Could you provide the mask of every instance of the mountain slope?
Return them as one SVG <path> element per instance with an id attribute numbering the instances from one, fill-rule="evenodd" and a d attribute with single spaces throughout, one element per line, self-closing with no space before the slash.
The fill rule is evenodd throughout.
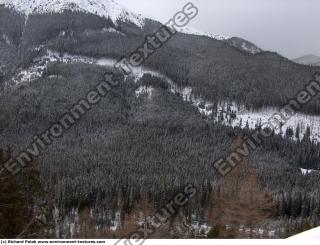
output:
<path id="1" fill-rule="evenodd" d="M 263 50 L 258 47 L 254 44 L 248 41 L 238 37 L 234 37 L 226 39 L 226 41 L 229 45 L 239 49 L 247 52 L 253 54 L 261 53 Z"/>
<path id="2" fill-rule="evenodd" d="M 211 225 L 206 217 L 212 209 L 214 193 L 218 190 L 219 176 L 213 163 L 222 156 L 228 156 L 230 145 L 240 129 L 221 123 L 230 119 L 233 108 L 228 104 L 219 110 L 220 121 L 201 113 L 211 110 L 214 114 L 214 102 L 229 101 L 253 107 L 282 106 L 297 93 L 318 69 L 293 63 L 275 53 L 263 52 L 251 56 L 252 46 L 239 39 L 229 43 L 217 36 L 191 32 L 187 34 L 178 33 L 140 67 L 136 67 L 131 75 L 120 78 L 121 82 L 81 117 L 64 130 L 63 137 L 52 137 L 53 142 L 33 165 L 38 167 L 42 183 L 50 193 L 55 211 L 58 229 L 55 236 L 66 238 L 82 238 L 68 233 L 67 229 L 78 231 L 77 222 L 82 223 L 81 218 L 73 223 L 72 214 L 82 210 L 90 210 L 90 223 L 85 218 L 83 224 L 96 230 L 110 230 L 115 211 L 121 217 L 128 217 L 136 206 L 146 207 L 147 202 L 159 209 L 168 204 L 170 198 L 189 182 L 196 186 L 197 194 L 184 213 L 190 214 L 190 218 Z M 24 0 L 10 9 L 0 8 L 0 84 L 8 76 L 21 85 L 12 87 L 0 95 L 0 143 L 12 145 L 15 154 L 32 145 L 36 134 L 40 140 L 56 122 L 61 122 L 61 117 L 105 79 L 106 72 L 115 71 L 113 65 L 118 59 L 129 54 L 145 42 L 145 36 L 156 31 L 161 23 L 146 19 L 142 28 L 116 14 L 111 19 L 112 6 L 99 16 L 88 4 L 109 3 L 113 1 L 66 0 L 48 1 L 48 6 L 40 6 L 44 1 L 28 1 Z M 316 172 L 303 175 L 300 168 L 319 170 L 319 147 L 304 139 L 300 142 L 275 134 L 267 138 L 260 148 L 250 153 L 250 161 L 255 168 L 262 188 L 267 188 L 279 205 L 278 215 L 271 220 L 260 220 L 269 225 L 272 231 L 290 227 L 280 222 L 289 218 L 305 218 L 318 213 L 320 205 L 319 177 Z M 320 114 L 320 106 L 317 100 L 310 106 L 309 110 Z M 244 130 L 247 136 L 255 134 L 249 127 Z M 20 7 L 21 16 L 14 12 Z M 260 225 L 251 227 L 263 230 Z M 274 237 L 282 236 L 273 232 Z M 31 3 L 26 6 L 21 3 Z"/>
<path id="3" fill-rule="evenodd" d="M 209 37 L 214 39 L 223 41 L 228 39 L 230 38 L 222 35 L 216 35 L 200 31 L 196 29 L 189 27 L 185 27 L 183 28 L 182 28 L 180 32 L 185 34 L 201 36 Z"/>
<path id="4" fill-rule="evenodd" d="M 275 53 L 267 52 L 261 52 L 255 55 L 249 55 L 261 50 L 246 41 L 238 38 L 224 39 L 213 35 L 209 38 L 198 32 L 190 36 L 195 31 L 189 30 L 189 34 L 178 33 L 146 62 L 143 66 L 151 68 L 169 77 L 182 87 L 191 87 L 194 95 L 202 97 L 213 102 L 228 99 L 251 107 L 258 108 L 265 106 L 281 106 L 296 94 L 297 88 L 301 88 L 312 76 L 319 69 L 306 67 L 295 64 Z M 6 45 L 16 36 L 20 64 L 16 64 L 16 69 L 12 68 L 17 74 L 26 69 L 33 66 L 34 61 L 41 57 L 49 50 L 57 52 L 97 58 L 101 57 L 118 59 L 129 54 L 145 41 L 144 37 L 157 30 L 161 23 L 151 20 L 145 20 L 145 24 L 142 29 L 135 25 L 120 21 L 115 24 L 109 19 L 85 11 L 61 12 L 30 15 L 23 28 L 15 28 L 16 34 L 10 34 L 11 29 L 8 24 L 0 23 L 0 35 L 5 34 L 8 38 L 3 39 L 2 43 Z M 45 0 L 28 1 L 32 5 L 18 5 L 26 1 L 15 0 L 16 9 L 27 9 L 24 13 L 43 13 L 39 10 Z M 66 0 L 64 4 L 76 3 L 84 7 L 91 3 L 98 3 L 103 1 L 75 0 Z M 313 113 L 320 113 L 320 108 L 318 103 L 312 101 L 304 110 Z M 59 6 L 60 1 L 50 1 L 46 9 L 57 11 L 64 8 L 53 8 L 53 2 Z M 8 0 L 0 0 L 5 3 L 9 5 Z M 16 17 L 10 12 L 8 16 Z M 109 0 L 105 3 L 115 3 Z M 106 16 L 110 11 L 106 9 Z M 7 71 L 3 74 L 8 77 Z M 241 52 L 244 48 L 247 52 Z"/>
<path id="5" fill-rule="evenodd" d="M 320 57 L 314 55 L 308 54 L 310 55 L 306 55 L 295 59 L 293 61 L 300 64 L 316 66 L 320 66 Z"/>
<path id="6" fill-rule="evenodd" d="M 258 47 L 254 44 L 248 41 L 238 37 L 229 37 L 221 35 L 216 35 L 200 31 L 193 28 L 188 27 L 184 27 L 183 29 L 182 27 L 181 33 L 192 35 L 202 36 L 211 38 L 217 40 L 223 41 L 230 45 L 231 46 L 249 53 L 254 54 L 261 53 L 263 50 Z"/>
<path id="7" fill-rule="evenodd" d="M 146 19 L 141 16 L 130 11 L 112 0 L 0 0 L 0 5 L 4 5 L 6 7 L 14 10 L 26 16 L 33 15 L 39 15 L 63 13 L 66 11 L 79 12 L 96 15 L 100 17 L 110 19 L 116 25 L 120 22 L 132 23 L 142 29 L 145 25 Z M 192 28 L 186 27 L 181 30 L 182 33 L 201 36 L 205 36 L 228 43 L 229 45 L 249 53 L 254 54 L 261 52 L 262 50 L 255 45 L 243 39 L 235 37 L 230 38 L 220 35 L 216 35 L 199 31 Z"/>
<path id="8" fill-rule="evenodd" d="M 109 18 L 116 24 L 118 21 L 129 22 L 133 23 L 138 26 L 142 27 L 144 23 L 143 18 L 139 15 L 133 13 L 128 10 L 124 7 L 118 4 L 112 0 L 49 0 L 0 0 L 0 5 L 3 4 L 8 7 L 12 8 L 25 15 L 43 14 L 50 13 L 61 13 L 67 10 L 83 12 L 89 13 L 97 15 L 101 17 Z"/>

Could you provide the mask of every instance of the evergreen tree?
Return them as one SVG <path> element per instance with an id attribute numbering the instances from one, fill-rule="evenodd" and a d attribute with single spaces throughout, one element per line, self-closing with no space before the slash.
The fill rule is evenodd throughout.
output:
<path id="1" fill-rule="evenodd" d="M 307 126 L 307 128 L 303 138 L 303 141 L 308 142 L 310 142 L 311 133 L 311 129 L 310 126 Z"/>
<path id="2" fill-rule="evenodd" d="M 289 127 L 286 129 L 286 137 L 288 138 L 292 138 L 294 134 L 293 129 Z"/>
<path id="3" fill-rule="evenodd" d="M 300 124 L 298 124 L 296 128 L 295 134 L 295 138 L 298 140 L 300 140 Z"/>

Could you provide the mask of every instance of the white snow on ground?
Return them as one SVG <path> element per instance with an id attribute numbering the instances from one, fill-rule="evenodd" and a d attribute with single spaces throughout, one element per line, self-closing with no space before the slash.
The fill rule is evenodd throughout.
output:
<path id="1" fill-rule="evenodd" d="M 101 31 L 101 33 L 106 33 L 111 32 L 119 34 L 123 36 L 125 36 L 125 34 L 111 27 L 107 28 L 103 28 Z"/>
<path id="2" fill-rule="evenodd" d="M 142 95 L 148 95 L 148 99 L 152 99 L 152 95 L 153 95 L 154 88 L 145 86 L 141 86 L 134 92 L 136 93 L 136 97 L 140 97 Z"/>
<path id="3" fill-rule="evenodd" d="M 241 46 L 242 49 L 250 53 L 255 54 L 260 53 L 261 51 L 260 49 L 252 46 L 247 46 L 247 43 L 243 42 Z"/>
<path id="4" fill-rule="evenodd" d="M 115 214 L 114 220 L 111 221 L 111 225 L 112 224 L 110 228 L 110 230 L 115 231 L 119 228 L 121 227 L 121 211 L 117 211 Z"/>
<path id="5" fill-rule="evenodd" d="M 242 105 L 236 104 L 235 102 L 221 101 L 216 107 L 216 115 L 212 115 L 214 107 L 212 102 L 208 101 L 203 98 L 194 96 L 192 88 L 188 87 L 181 88 L 177 86 L 175 82 L 166 76 L 154 70 L 143 67 L 134 67 L 132 70 L 132 75 L 136 82 L 145 74 L 149 74 L 159 78 L 166 82 L 169 86 L 169 92 L 177 94 L 180 94 L 185 101 L 189 102 L 198 109 L 200 113 L 218 122 L 234 127 L 246 128 L 247 123 L 250 129 L 255 129 L 257 126 L 267 122 L 274 114 L 279 112 L 278 108 L 267 107 L 259 110 L 248 110 Z M 61 57 L 57 52 L 53 52 L 49 50 L 46 55 L 43 56 L 34 60 L 34 66 L 20 72 L 10 81 L 15 84 L 30 82 L 42 76 L 47 67 L 50 62 L 77 63 L 95 64 L 96 65 L 112 67 L 117 61 L 116 59 L 104 58 L 99 59 L 78 55 L 63 54 Z M 285 135 L 286 129 L 290 127 L 293 129 L 294 133 L 298 125 L 300 126 L 300 140 L 304 135 L 308 125 L 311 130 L 311 140 L 320 142 L 320 116 L 312 116 L 301 113 L 297 113 L 285 124 L 283 126 L 281 130 L 275 132 Z M 138 96 L 143 93 L 147 93 L 151 99 L 153 90 L 151 87 L 140 87 L 136 92 L 137 97 Z"/>
<path id="6" fill-rule="evenodd" d="M 249 110 L 245 108 L 245 106 L 236 104 L 235 102 L 220 102 L 217 106 L 217 114 L 211 119 L 222 123 L 229 126 L 245 128 L 248 123 L 249 129 L 255 129 L 258 125 L 262 125 L 268 121 L 275 113 L 279 113 L 279 109 L 272 107 L 266 107 L 259 110 Z M 311 131 L 311 140 L 315 142 L 320 142 L 320 116 L 315 116 L 309 115 L 302 113 L 296 113 L 282 126 L 281 130 L 276 130 L 275 133 L 285 135 L 287 128 L 292 128 L 294 133 L 299 124 L 300 130 L 300 139 L 302 139 L 305 133 L 308 126 L 310 127 Z M 213 103 L 209 102 L 202 98 L 194 98 L 192 95 L 192 88 L 185 88 L 182 92 L 183 97 L 186 101 L 190 101 L 193 105 L 197 107 L 200 113 L 207 116 L 212 116 Z"/>
<path id="7" fill-rule="evenodd" d="M 300 168 L 303 175 L 305 175 L 309 174 L 313 172 L 313 170 L 306 169 Z"/>
<path id="8" fill-rule="evenodd" d="M 72 63 L 80 63 L 93 64 L 107 66 L 112 66 L 118 61 L 115 59 L 98 59 L 77 55 L 73 55 L 65 54 L 61 57 L 58 52 L 54 52 L 49 50 L 46 55 L 39 58 L 37 58 L 33 61 L 34 65 L 25 70 L 21 70 L 17 75 L 13 77 L 11 82 L 15 84 L 19 84 L 33 81 L 41 77 L 49 64 L 55 62 L 60 62 L 69 64 Z"/>
<path id="9" fill-rule="evenodd" d="M 179 29 L 180 33 L 182 33 L 192 35 L 203 36 L 218 40 L 222 41 L 226 41 L 232 38 L 222 35 L 218 35 L 212 34 L 198 30 L 193 28 L 187 27 L 183 27 Z M 262 50 L 252 45 L 247 42 L 243 41 L 241 45 L 241 49 L 249 53 L 254 54 L 260 53 Z M 234 39 L 233 41 L 233 45 L 234 47 L 238 47 L 239 46 Z"/>
<path id="10" fill-rule="evenodd" d="M 299 124 L 301 132 L 300 135 L 301 140 L 304 135 L 308 126 L 309 126 L 311 130 L 311 140 L 320 142 L 320 116 L 313 116 L 301 113 L 297 113 L 290 118 L 283 126 L 281 130 L 275 132 L 277 133 L 281 133 L 285 134 L 287 128 L 292 128 L 294 133 Z M 242 123 L 241 127 L 245 127 L 248 121 L 250 128 L 255 128 L 257 125 L 265 123 L 276 113 L 279 113 L 279 109 L 270 107 L 266 107 L 258 111 L 254 111 L 244 110 L 240 112 L 236 112 L 237 118 L 231 122 L 231 126 L 240 126 L 240 122 L 242 119 Z"/>
<path id="11" fill-rule="evenodd" d="M 140 27 L 144 26 L 144 20 L 141 16 L 131 12 L 124 7 L 120 5 L 112 0 L 49 0 L 0 0 L 0 4 L 3 4 L 8 7 L 13 8 L 19 12 L 26 15 L 34 14 L 53 13 L 61 13 L 66 10 L 79 11 L 89 13 L 100 16 L 106 18 L 110 18 L 116 25 L 118 21 L 130 22 Z"/>
<path id="12" fill-rule="evenodd" d="M 315 228 L 304 232 L 296 235 L 292 237 L 288 238 L 291 239 L 315 239 L 319 240 L 320 238 L 320 227 L 316 228 Z"/>
<path id="13" fill-rule="evenodd" d="M 266 238 L 266 237 L 270 238 L 274 238 L 275 234 L 275 230 L 267 230 L 263 228 L 254 228 L 254 229 L 243 226 L 245 225 L 240 225 L 239 231 L 241 235 L 242 234 L 245 233 L 249 235 L 251 234 L 254 237 Z"/>
<path id="14" fill-rule="evenodd" d="M 11 41 L 10 40 L 6 34 L 3 34 L 2 37 L 3 41 L 7 43 L 5 44 L 12 45 Z"/>
<path id="15" fill-rule="evenodd" d="M 300 168 L 301 172 L 303 175 L 307 175 L 313 173 L 320 173 L 320 171 L 319 170 L 307 169 Z"/>
<path id="16" fill-rule="evenodd" d="M 73 63 L 78 63 L 95 64 L 95 65 L 112 67 L 116 64 L 118 60 L 109 58 L 102 58 L 98 59 L 90 57 L 79 55 L 71 55 L 66 53 L 61 56 L 58 52 L 48 50 L 44 56 L 34 59 L 33 65 L 27 69 L 19 71 L 18 74 L 13 77 L 11 83 L 18 85 L 19 84 L 27 82 L 31 82 L 41 77 L 49 64 L 49 63 L 58 62 L 70 64 Z M 177 90 L 175 83 L 170 79 L 166 76 L 155 71 L 147 68 L 141 67 L 133 67 L 131 75 L 134 77 L 136 82 L 145 74 L 149 74 L 162 79 L 168 83 L 170 88 L 169 90 L 172 92 L 176 92 Z"/>
<path id="17" fill-rule="evenodd" d="M 192 229 L 198 233 L 203 234 L 208 234 L 212 228 L 213 227 L 206 225 L 208 224 L 200 224 L 199 222 L 195 222 L 191 224 Z"/>
<path id="18" fill-rule="evenodd" d="M 229 37 L 221 35 L 216 35 L 204 32 L 193 28 L 188 27 L 184 27 L 180 29 L 180 32 L 186 34 L 202 36 L 204 36 L 219 40 L 225 40 L 229 39 Z"/>

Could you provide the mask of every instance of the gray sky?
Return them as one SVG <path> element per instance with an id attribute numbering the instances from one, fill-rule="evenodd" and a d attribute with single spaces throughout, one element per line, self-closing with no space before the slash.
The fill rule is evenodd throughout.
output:
<path id="1" fill-rule="evenodd" d="M 188 25 L 197 29 L 215 34 L 222 34 L 228 36 L 237 36 L 251 41 L 263 49 L 268 50 L 275 51 L 289 58 L 295 58 L 308 54 L 314 54 L 320 56 L 320 0 L 193 0 L 115 0 L 119 3 L 125 6 L 132 11 L 160 21 L 165 22 L 172 18 L 176 12 L 183 8 L 182 6 L 191 1 L 199 8 L 199 15 Z"/>

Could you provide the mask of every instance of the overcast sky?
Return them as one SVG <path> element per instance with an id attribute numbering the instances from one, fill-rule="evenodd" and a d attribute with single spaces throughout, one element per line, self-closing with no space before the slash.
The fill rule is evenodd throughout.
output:
<path id="1" fill-rule="evenodd" d="M 236 36 L 244 38 L 254 43 L 263 49 L 268 50 L 275 51 L 289 58 L 295 58 L 308 54 L 314 54 L 320 56 L 320 0 L 194 0 L 192 1 L 199 9 L 199 15 L 188 25 L 197 29 L 215 34 L 222 34 L 228 36 Z M 115 0 L 119 3 L 131 10 L 142 15 L 164 22 L 168 20 L 188 2 L 188 0 Z"/>

